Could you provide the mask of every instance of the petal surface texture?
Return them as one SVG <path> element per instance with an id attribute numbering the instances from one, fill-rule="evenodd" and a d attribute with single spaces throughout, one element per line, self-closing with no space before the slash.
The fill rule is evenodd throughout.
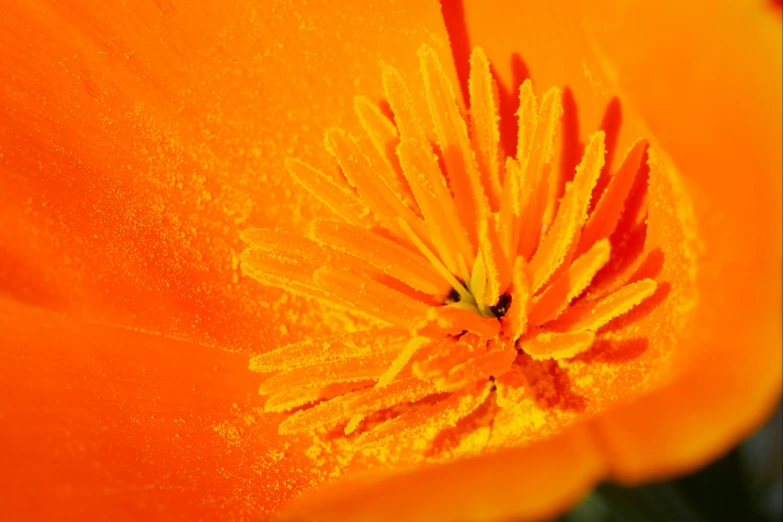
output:
<path id="1" fill-rule="evenodd" d="M 393 2 L 360 24 L 356 19 L 369 13 L 361 3 L 350 2 L 338 10 L 329 2 L 233 2 L 229 5 L 167 0 L 140 4 L 121 2 L 7 2 L 0 22 L 1 72 L 0 136 L 2 180 L 0 184 L 0 267 L 2 291 L 31 304 L 233 350 L 247 350 L 262 338 L 272 345 L 285 338 L 279 325 L 298 337 L 324 328 L 323 323 L 303 301 L 281 302 L 281 291 L 262 287 L 240 274 L 241 228 L 254 227 L 303 229 L 313 217 L 335 218 L 328 205 L 304 191 L 284 165 L 285 157 L 306 149 L 323 164 L 329 156 L 321 146 L 324 129 L 336 124 L 355 132 L 362 129 L 353 112 L 352 93 L 361 92 L 376 102 L 384 96 L 379 72 L 384 64 L 415 72 L 418 66 L 416 51 L 423 41 L 447 54 L 448 42 L 437 2 Z M 315 175 L 300 167 L 299 176 Z M 421 95 L 419 111 L 427 110 Z"/>
<path id="2" fill-rule="evenodd" d="M 312 481 L 309 473 L 297 471 L 296 459 L 282 460 L 286 450 L 276 431 L 280 415 L 267 415 L 257 408 L 257 381 L 247 369 L 247 357 L 213 348 L 119 327 L 86 322 L 5 300 L 0 301 L 0 342 L 4 348 L 0 384 L 3 427 L 0 438 L 4 471 L 0 480 L 0 507 L 10 520 L 78 520 L 102 518 L 123 521 L 146 519 L 153 515 L 175 520 L 222 519 L 226 512 L 241 517 L 267 517 Z"/>

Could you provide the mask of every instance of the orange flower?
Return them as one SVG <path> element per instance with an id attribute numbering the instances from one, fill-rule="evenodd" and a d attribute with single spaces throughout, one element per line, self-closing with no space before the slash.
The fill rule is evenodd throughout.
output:
<path id="1" fill-rule="evenodd" d="M 372 12 L 360 3 L 261 7 L 251 2 L 215 7 L 157 2 L 141 6 L 14 3 L 0 22 L 3 102 L 0 106 L 2 342 L 6 356 L 2 378 L 2 505 L 13 518 L 265 518 L 316 485 L 383 463 L 388 470 L 306 494 L 287 513 L 336 520 L 485 520 L 544 517 L 568 506 L 602 477 L 630 483 L 685 472 L 720 454 L 759 424 L 780 395 L 781 189 L 781 24 L 766 2 L 718 2 L 706 10 L 676 2 L 631 2 L 446 4 L 404 1 Z M 328 145 L 358 195 L 340 181 L 322 144 L 326 128 Z M 259 376 L 246 368 L 251 353 L 254 370 L 291 370 L 266 378 L 258 397 Z M 378 318 L 391 324 L 381 345 L 375 328 Z M 514 118 L 517 86 L 522 85 L 521 119 Z M 260 285 L 242 271 L 292 291 Z M 459 90 L 471 112 L 462 121 Z M 400 140 L 399 155 L 381 147 Z M 383 98 L 393 111 L 376 110 Z"/>

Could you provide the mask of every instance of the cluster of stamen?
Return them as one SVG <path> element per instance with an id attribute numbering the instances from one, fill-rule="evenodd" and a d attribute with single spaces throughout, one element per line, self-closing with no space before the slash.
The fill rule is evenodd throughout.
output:
<path id="1" fill-rule="evenodd" d="M 496 90 L 486 55 L 478 48 L 471 55 L 470 118 L 466 123 L 447 77 L 433 51 L 425 46 L 420 52 L 422 72 L 437 143 L 437 153 L 405 83 L 395 69 L 385 69 L 383 79 L 394 123 L 366 99 L 356 98 L 355 109 L 366 134 L 359 142 L 338 128 L 326 131 L 325 147 L 338 161 L 344 178 L 331 176 L 298 160 L 290 159 L 285 165 L 302 186 L 335 214 L 335 220 L 318 220 L 311 225 L 308 236 L 263 229 L 245 230 L 242 238 L 251 246 L 242 254 L 242 270 L 263 283 L 367 315 L 387 326 L 292 344 L 254 357 L 250 369 L 271 374 L 261 386 L 268 411 L 291 412 L 279 428 L 284 434 L 341 428 L 367 448 L 403 435 L 427 443 L 490 400 L 505 408 L 526 384 L 514 369 L 520 355 L 537 360 L 566 360 L 590 348 L 602 326 L 639 304 L 657 290 L 655 280 L 627 278 L 624 285 L 606 285 L 597 276 L 613 256 L 610 236 L 627 220 L 637 222 L 645 207 L 625 201 L 646 195 L 632 193 L 647 144 L 637 140 L 597 201 L 590 199 L 604 165 L 604 134 L 600 130 L 589 137 L 581 163 L 567 184 L 552 166 L 563 111 L 560 90 L 551 88 L 538 103 L 529 79 L 520 87 L 519 128 L 516 156 L 505 157 L 500 142 Z"/>

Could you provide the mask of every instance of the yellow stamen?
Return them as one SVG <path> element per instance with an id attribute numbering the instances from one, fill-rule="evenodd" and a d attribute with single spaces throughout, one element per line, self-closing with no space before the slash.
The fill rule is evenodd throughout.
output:
<path id="1" fill-rule="evenodd" d="M 560 124 L 563 111 L 561 98 L 563 93 L 557 88 L 552 88 L 543 96 L 534 132 L 528 148 L 528 154 L 524 156 L 524 151 L 517 150 L 517 158 L 523 170 L 522 203 L 521 219 L 523 224 L 519 241 L 519 254 L 528 259 L 533 254 L 541 231 L 543 215 L 549 192 L 549 174 L 554 148 L 554 141 Z"/>
<path id="2" fill-rule="evenodd" d="M 405 222 L 399 219 L 399 225 L 409 238 L 424 256 L 429 260 L 439 273 L 443 276 L 446 281 L 450 283 L 460 296 L 461 300 L 469 303 L 475 301 L 471 294 L 454 276 L 416 235 Z"/>
<path id="3" fill-rule="evenodd" d="M 574 332 L 589 330 L 596 330 L 613 319 L 627 312 L 655 293 L 658 284 L 649 278 L 641 281 L 628 285 L 601 299 L 573 306 L 554 323 L 557 328 Z"/>
<path id="4" fill-rule="evenodd" d="M 610 236 L 621 216 L 626 198 L 633 184 L 635 176 L 640 166 L 640 162 L 647 147 L 647 140 L 637 140 L 628 151 L 622 165 L 612 178 L 583 229 L 577 255 L 584 252 L 599 240 Z"/>
<path id="5" fill-rule="evenodd" d="M 486 218 L 489 208 L 480 179 L 476 163 L 467 133 L 467 127 L 460 113 L 449 81 L 434 51 L 427 46 L 422 46 L 418 53 L 420 59 L 422 76 L 432 119 L 445 165 L 450 187 L 462 222 L 474 247 L 478 246 L 477 235 L 480 221 Z"/>
<path id="6" fill-rule="evenodd" d="M 410 94 L 404 82 L 396 70 L 387 67 L 383 75 L 383 83 L 387 97 L 395 115 L 395 120 L 402 139 L 397 151 L 403 171 L 424 217 L 427 228 L 436 250 L 447 267 L 455 274 L 458 270 L 456 255 L 461 253 L 468 263 L 472 263 L 475 255 L 466 230 L 460 221 L 455 203 L 446 184 L 435 156 L 432 151 L 422 122 L 417 114 Z"/>
<path id="7" fill-rule="evenodd" d="M 393 123 L 373 104 L 367 98 L 357 95 L 354 99 L 354 109 L 361 124 L 372 144 L 377 157 L 381 159 L 380 169 L 375 171 L 382 174 L 389 185 L 402 196 L 404 202 L 415 205 L 415 200 L 408 184 L 399 166 L 396 154 L 396 149 L 400 141 L 399 133 Z"/>
<path id="8" fill-rule="evenodd" d="M 401 218 L 421 237 L 428 239 L 424 225 L 418 217 L 403 203 L 386 182 L 377 176 L 371 175 L 372 170 L 366 156 L 352 139 L 342 129 L 332 128 L 327 131 L 325 137 L 325 144 L 328 151 L 336 158 L 348 180 L 356 189 L 387 229 L 396 234 L 403 240 L 405 239 L 396 222 L 396 218 Z"/>
<path id="9" fill-rule="evenodd" d="M 430 295 L 445 296 L 449 291 L 449 286 L 442 281 L 439 273 L 427 259 L 394 241 L 365 229 L 344 223 L 325 221 L 316 221 L 311 226 L 312 235 L 322 244 L 329 245 L 370 263 L 387 274 L 415 289 Z"/>
<path id="10" fill-rule="evenodd" d="M 269 396 L 265 409 L 291 415 L 279 426 L 282 434 L 344 427 L 346 448 L 376 454 L 414 450 L 435 458 L 439 452 L 477 446 L 479 427 L 487 427 L 492 444 L 495 422 L 504 415 L 515 423 L 536 410 L 537 422 L 548 423 L 550 402 L 562 400 L 560 375 L 580 378 L 574 383 L 581 394 L 584 367 L 592 361 L 558 362 L 588 350 L 596 339 L 613 335 L 601 328 L 634 308 L 657 291 L 655 266 L 635 266 L 646 236 L 647 175 L 639 167 L 648 147 L 644 141 L 635 142 L 595 206 L 590 201 L 605 161 L 604 132 L 591 134 L 572 183 L 566 185 L 562 169 L 553 169 L 557 131 L 563 126 L 562 92 L 554 87 L 538 102 L 529 79 L 519 88 L 517 154 L 507 159 L 502 149 L 498 91 L 486 54 L 478 48 L 471 54 L 467 90 L 471 107 L 467 120 L 446 72 L 429 46 L 419 49 L 420 69 L 430 115 L 426 122 L 418 113 L 410 92 L 396 69 L 384 68 L 383 83 L 395 122 L 366 98 L 355 97 L 354 108 L 364 133 L 356 139 L 337 128 L 326 131 L 325 144 L 345 176 L 332 178 L 298 160 L 285 161 L 292 175 L 345 222 L 318 220 L 311 224 L 308 237 L 273 230 L 248 230 L 241 236 L 250 246 L 241 256 L 242 269 L 253 278 L 369 316 L 371 330 L 293 344 L 251 359 L 251 370 L 269 374 L 259 391 Z M 433 127 L 440 158 L 433 149 L 429 128 Z M 320 439 L 335 449 L 333 433 Z M 621 319 L 633 322 L 647 308 Z"/>
<path id="11" fill-rule="evenodd" d="M 570 302 L 580 294 L 590 283 L 601 268 L 608 262 L 611 250 L 609 241 L 605 239 L 595 244 L 590 250 L 581 256 L 553 283 L 543 292 L 534 298 L 529 317 L 530 323 L 537 326 L 555 319 L 563 312 Z"/>
<path id="12" fill-rule="evenodd" d="M 604 163 L 604 132 L 598 131 L 591 136 L 582 161 L 578 168 L 573 182 L 567 190 L 552 226 L 542 241 L 530 263 L 532 278 L 532 290 L 535 294 L 564 262 L 586 218 L 592 189 L 595 185 Z"/>
<path id="13" fill-rule="evenodd" d="M 570 332 L 566 333 L 548 332 L 541 333 L 528 340 L 521 341 L 521 346 L 524 351 L 529 354 L 532 358 L 540 360 L 545 359 L 558 359 L 571 358 L 586 350 L 592 345 L 595 338 L 595 333 L 591 331 L 585 331 L 581 332 Z"/>
<path id="14" fill-rule="evenodd" d="M 358 226 L 366 226 L 373 223 L 373 219 L 368 208 L 351 190 L 343 180 L 342 184 L 322 172 L 303 162 L 295 159 L 290 158 L 285 161 L 285 166 L 293 178 L 327 207 L 345 220 Z"/>
<path id="15" fill-rule="evenodd" d="M 499 118 L 498 109 L 495 98 L 496 86 L 491 74 L 489 61 L 481 48 L 475 47 L 471 55 L 469 85 L 471 121 L 471 135 L 482 183 L 492 210 L 498 211 L 502 189 L 501 180 L 500 136 L 498 124 Z"/>

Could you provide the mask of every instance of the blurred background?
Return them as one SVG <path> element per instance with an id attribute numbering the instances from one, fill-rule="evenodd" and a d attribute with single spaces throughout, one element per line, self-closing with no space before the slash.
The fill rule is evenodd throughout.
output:
<path id="1" fill-rule="evenodd" d="M 607 483 L 601 485 L 579 505 L 570 512 L 558 518 L 555 522 L 656 522 L 660 521 L 695 522 L 730 521 L 735 522 L 780 522 L 783 518 L 783 415 L 780 404 L 777 411 L 763 427 L 721 459 L 695 473 L 676 480 L 650 484 L 634 488 L 626 488 Z"/>

